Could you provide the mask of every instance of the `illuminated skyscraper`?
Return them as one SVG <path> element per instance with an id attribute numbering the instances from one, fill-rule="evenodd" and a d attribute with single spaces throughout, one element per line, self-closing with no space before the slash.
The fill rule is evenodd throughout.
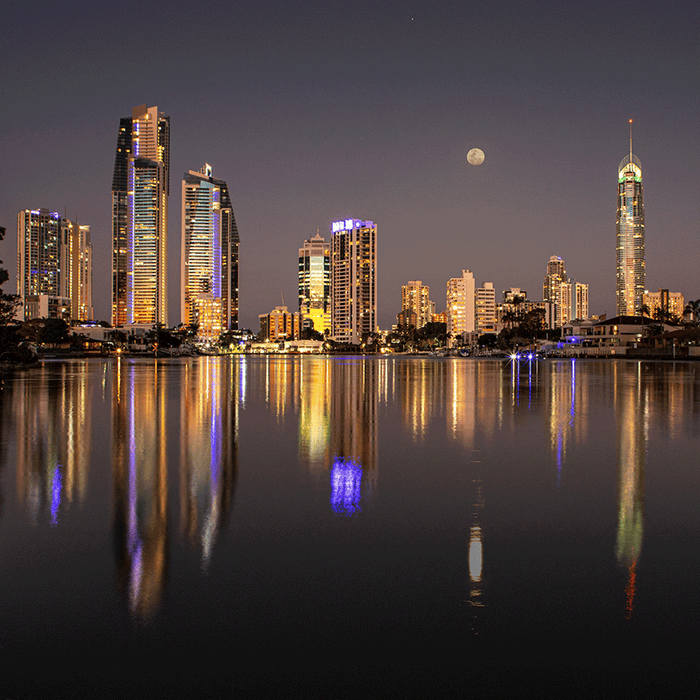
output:
<path id="1" fill-rule="evenodd" d="M 555 327 L 560 327 L 564 322 L 569 321 L 571 305 L 571 290 L 568 284 L 568 278 L 566 273 L 564 260 L 558 256 L 551 256 L 547 264 L 547 271 L 543 285 L 543 301 L 552 303 L 554 306 L 555 320 L 554 318 Z"/>
<path id="2" fill-rule="evenodd" d="M 402 285 L 402 311 L 409 310 L 415 313 L 416 317 L 416 328 L 421 328 L 431 321 L 431 303 L 429 297 L 429 287 L 422 284 L 420 280 L 415 281 L 409 281 L 407 285 Z"/>
<path id="3" fill-rule="evenodd" d="M 112 191 L 113 281 L 112 290 L 112 325 L 122 325 L 126 323 L 167 324 L 167 218 L 169 187 L 169 148 L 170 126 L 169 118 L 158 111 L 157 107 L 148 108 L 143 105 L 132 109 L 132 118 L 121 118 L 116 152 Z"/>
<path id="4" fill-rule="evenodd" d="M 331 256 L 331 335 L 334 340 L 358 344 L 362 341 L 363 333 L 375 333 L 377 308 L 376 295 L 377 261 L 376 243 L 377 227 L 375 222 L 347 219 L 332 223 Z"/>
<path id="5" fill-rule="evenodd" d="M 19 317 L 25 320 L 45 316 L 59 316 L 67 319 L 88 320 L 93 319 L 92 298 L 92 250 L 90 239 L 89 226 L 78 224 L 45 209 L 27 210 L 18 212 L 17 245 L 17 292 L 22 299 Z"/>
<path id="6" fill-rule="evenodd" d="M 454 336 L 475 331 L 475 283 L 473 275 L 470 270 L 463 270 L 461 278 L 452 278 L 448 280 L 446 294 L 447 315 L 448 315 L 447 331 Z"/>
<path id="7" fill-rule="evenodd" d="M 630 152 L 621 161 L 618 168 L 618 186 L 616 236 L 617 277 L 616 281 L 617 315 L 641 315 L 645 285 L 645 241 L 642 173 L 641 162 L 632 152 L 632 120 L 630 120 Z"/>
<path id="8" fill-rule="evenodd" d="M 182 187 L 181 289 L 181 321 L 186 324 L 199 324 L 199 337 L 215 339 L 223 332 L 238 328 L 238 265 L 239 237 L 228 187 L 225 181 L 213 177 L 211 166 L 207 164 L 199 171 L 190 171 L 183 176 Z"/>
<path id="9" fill-rule="evenodd" d="M 496 313 L 495 290 L 492 282 L 484 282 L 483 286 L 475 290 L 476 317 L 475 320 L 477 332 L 481 334 L 492 333 L 497 333 L 496 322 Z"/>
<path id="10" fill-rule="evenodd" d="M 318 234 L 312 238 L 305 241 L 303 247 L 299 249 L 299 312 L 313 321 L 315 331 L 322 333 L 326 330 L 330 331 L 330 248 L 327 240 Z"/>

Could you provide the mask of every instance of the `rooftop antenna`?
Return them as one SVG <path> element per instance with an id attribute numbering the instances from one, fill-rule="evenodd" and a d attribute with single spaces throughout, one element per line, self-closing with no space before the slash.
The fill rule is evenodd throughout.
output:
<path id="1" fill-rule="evenodd" d="M 632 159 L 633 155 L 632 150 L 632 126 L 633 120 L 629 118 L 630 140 L 630 165 L 632 165 Z"/>
<path id="2" fill-rule="evenodd" d="M 280 292 L 282 300 L 282 306 L 286 306 L 284 300 L 283 294 L 284 293 Z"/>

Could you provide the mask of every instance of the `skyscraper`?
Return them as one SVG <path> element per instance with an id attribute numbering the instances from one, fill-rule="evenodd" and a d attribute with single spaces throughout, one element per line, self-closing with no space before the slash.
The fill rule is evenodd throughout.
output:
<path id="1" fill-rule="evenodd" d="M 564 260 L 558 256 L 551 256 L 547 264 L 547 270 L 543 285 L 543 300 L 553 304 L 555 316 L 554 321 L 555 327 L 559 327 L 569 319 L 571 304 L 571 291 L 568 285 L 568 278 L 566 273 Z"/>
<path id="2" fill-rule="evenodd" d="M 17 243 L 17 292 L 22 299 L 22 307 L 19 311 L 19 317 L 25 320 L 47 315 L 48 309 L 64 308 L 59 315 L 68 319 L 89 320 L 93 319 L 92 296 L 92 250 L 90 239 L 89 226 L 78 224 L 45 209 L 27 210 L 18 212 Z M 40 297 L 51 298 L 40 301 Z"/>
<path id="3" fill-rule="evenodd" d="M 167 218 L 169 187 L 169 150 L 170 128 L 169 118 L 158 111 L 157 107 L 148 108 L 143 105 L 132 109 L 132 117 L 120 119 L 112 188 L 113 281 L 112 288 L 112 325 L 122 325 L 126 323 L 167 324 Z"/>
<path id="4" fill-rule="evenodd" d="M 299 277 L 298 282 L 299 312 L 313 321 L 314 330 L 318 332 L 330 331 L 330 250 L 328 241 L 318 234 L 312 238 L 304 241 L 303 247 L 299 249 Z"/>
<path id="5" fill-rule="evenodd" d="M 225 181 L 212 177 L 212 167 L 206 163 L 200 171 L 190 171 L 183 176 L 182 187 L 181 287 L 181 315 L 183 324 L 199 324 L 198 336 L 216 340 L 222 332 L 238 328 L 238 269 L 239 237 L 228 187 Z"/>
<path id="6" fill-rule="evenodd" d="M 356 344 L 361 343 L 363 334 L 376 332 L 377 301 L 376 296 L 377 262 L 376 240 L 377 236 L 377 225 L 373 222 L 349 218 L 344 220 L 333 222 L 331 229 L 331 335 L 334 340 Z"/>
<path id="7" fill-rule="evenodd" d="M 401 307 L 402 311 L 409 310 L 416 314 L 416 328 L 421 328 L 431 321 L 431 305 L 429 297 L 429 287 L 422 284 L 422 280 L 409 281 L 407 285 L 402 285 L 402 296 Z"/>
<path id="8" fill-rule="evenodd" d="M 641 315 L 645 285 L 645 241 L 642 173 L 641 162 L 632 152 L 632 120 L 630 120 L 630 153 L 623 158 L 618 167 L 618 187 L 616 233 L 616 244 L 617 274 L 616 281 L 617 315 Z"/>
<path id="9" fill-rule="evenodd" d="M 475 321 L 477 330 L 479 334 L 496 333 L 496 311 L 495 290 L 492 282 L 484 282 L 483 286 L 476 289 L 475 293 L 476 315 Z"/>
<path id="10" fill-rule="evenodd" d="M 447 281 L 446 301 L 448 321 L 446 330 L 454 336 L 475 331 L 475 283 L 473 275 L 470 270 L 463 270 L 461 278 L 452 278 Z"/>

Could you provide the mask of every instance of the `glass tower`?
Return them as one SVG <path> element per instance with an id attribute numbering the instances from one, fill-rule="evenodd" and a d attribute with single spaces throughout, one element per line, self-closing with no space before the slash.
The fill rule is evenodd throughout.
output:
<path id="1" fill-rule="evenodd" d="M 299 278 L 298 282 L 299 312 L 313 321 L 314 330 L 321 333 L 330 329 L 330 250 L 328 241 L 318 234 L 312 238 L 305 241 L 303 247 L 299 249 Z"/>
<path id="2" fill-rule="evenodd" d="M 376 249 L 377 227 L 374 222 L 351 219 L 332 222 L 331 253 L 331 335 L 334 340 L 355 344 L 362 342 L 363 335 L 375 333 L 377 306 L 376 296 L 377 254 Z"/>
<path id="3" fill-rule="evenodd" d="M 157 107 L 148 108 L 143 105 L 132 109 L 132 118 L 121 118 L 118 136 L 112 190 L 113 280 L 112 285 L 112 325 L 168 323 L 167 295 L 167 210 L 169 191 L 169 143 L 170 127 L 169 118 L 158 111 Z"/>
<path id="4" fill-rule="evenodd" d="M 206 163 L 200 171 L 190 171 L 183 176 L 182 187 L 181 289 L 181 308 L 182 322 L 188 325 L 198 324 L 198 336 L 215 340 L 222 332 L 238 328 L 238 267 L 239 237 L 228 187 L 225 181 L 212 177 L 212 167 Z"/>
<path id="5" fill-rule="evenodd" d="M 618 167 L 618 184 L 616 238 L 617 273 L 616 282 L 616 307 L 617 315 L 641 315 L 641 310 L 645 288 L 645 241 L 642 173 L 641 161 L 632 153 L 631 125 L 630 127 L 630 153 L 623 158 Z"/>

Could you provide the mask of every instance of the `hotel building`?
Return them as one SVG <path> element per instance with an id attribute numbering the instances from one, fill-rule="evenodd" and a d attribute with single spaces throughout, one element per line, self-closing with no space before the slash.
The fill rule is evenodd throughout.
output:
<path id="1" fill-rule="evenodd" d="M 216 340 L 224 331 L 238 329 L 238 279 L 239 237 L 228 187 L 225 181 L 212 177 L 212 167 L 207 163 L 200 171 L 190 171 L 184 174 L 182 184 L 181 288 L 181 317 L 184 324 L 198 324 L 198 337 Z"/>
<path id="2" fill-rule="evenodd" d="M 473 332 L 475 328 L 475 283 L 473 275 L 470 270 L 463 270 L 461 278 L 452 278 L 448 280 L 446 294 L 447 316 L 447 332 L 452 333 L 453 337 L 460 334 Z"/>
<path id="3" fill-rule="evenodd" d="M 89 226 L 78 224 L 45 209 L 25 210 L 18 212 L 17 235 L 17 294 L 22 298 L 22 304 L 18 311 L 18 319 L 23 320 L 47 316 L 85 321 L 93 319 L 92 294 L 92 251 Z"/>
<path id="4" fill-rule="evenodd" d="M 318 234 L 312 238 L 304 241 L 303 247 L 299 249 L 298 293 L 299 299 L 299 311 L 306 319 L 310 319 L 313 323 L 313 329 L 320 333 L 330 332 L 330 301 L 331 259 L 329 243 L 325 238 Z"/>
<path id="5" fill-rule="evenodd" d="M 420 280 L 410 281 L 406 285 L 402 285 L 401 302 L 402 313 L 407 310 L 415 314 L 415 325 L 418 330 L 431 321 L 431 303 L 429 297 L 429 287 L 422 284 Z"/>
<path id="6" fill-rule="evenodd" d="M 645 240 L 642 172 L 641 162 L 632 152 L 631 119 L 630 121 L 630 153 L 623 158 L 618 167 L 618 186 L 616 232 L 616 256 L 617 262 L 616 295 L 617 301 L 616 308 L 618 316 L 631 315 L 640 315 L 645 287 Z"/>
<path id="7" fill-rule="evenodd" d="M 377 227 L 374 222 L 349 218 L 339 221 L 333 222 L 331 229 L 331 336 L 335 341 L 357 344 L 361 343 L 364 334 L 370 334 L 376 331 L 377 298 L 376 293 L 377 267 L 377 251 L 376 247 Z"/>
<path id="8" fill-rule="evenodd" d="M 169 187 L 169 154 L 170 120 L 156 108 L 142 105 L 133 109 L 131 118 L 120 119 L 112 188 L 113 279 L 112 284 L 112 325 L 168 323 L 167 292 L 167 222 Z"/>

